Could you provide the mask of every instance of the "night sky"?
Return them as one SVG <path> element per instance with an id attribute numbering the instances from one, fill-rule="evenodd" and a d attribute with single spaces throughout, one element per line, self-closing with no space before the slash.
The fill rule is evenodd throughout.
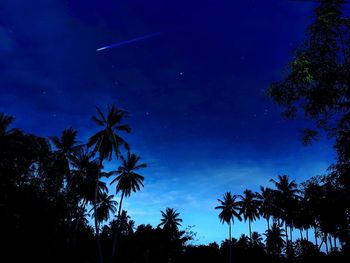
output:
<path id="1" fill-rule="evenodd" d="M 298 182 L 317 174 L 323 174 L 334 158 L 332 143 L 324 139 L 310 147 L 303 146 L 300 140 L 300 129 L 309 125 L 302 120 L 286 121 L 280 115 L 280 109 L 264 94 L 269 84 L 282 78 L 287 64 L 293 58 L 293 52 L 303 40 L 306 27 L 312 18 L 312 4 L 285 0 L 204 0 L 200 1 L 180 0 L 101 0 L 97 1 L 65 0 L 6 0 L 0 2 L 0 111 L 16 116 L 15 125 L 28 132 L 44 136 L 58 135 L 65 128 L 72 126 L 79 131 L 79 140 L 84 141 L 97 130 L 89 117 L 95 113 L 95 105 L 103 108 L 112 103 L 131 112 L 128 121 L 134 131 L 126 137 L 133 149 L 149 166 L 145 172 L 145 188 L 125 201 L 125 207 L 137 224 L 146 223 L 157 225 L 160 219 L 160 210 L 170 207 L 177 208 L 184 220 L 183 227 L 195 225 L 193 230 L 198 233 L 196 244 L 223 240 L 227 235 L 227 226 L 221 224 L 214 209 L 225 190 L 240 195 L 246 187 L 256 191 L 260 185 L 270 186 L 269 179 L 281 174 L 287 174 Z M 161 33 L 145 40 L 96 53 L 97 48 L 157 32 Z M 248 231 L 248 224 L 238 223 L 233 229 L 235 237 Z M 266 227 L 264 222 L 253 223 L 253 230 L 263 232 Z M 106 168 L 115 169 L 118 163 L 110 163 Z"/>

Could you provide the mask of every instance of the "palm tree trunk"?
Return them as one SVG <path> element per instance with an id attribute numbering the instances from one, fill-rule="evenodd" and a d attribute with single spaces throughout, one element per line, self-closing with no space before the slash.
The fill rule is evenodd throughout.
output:
<path id="1" fill-rule="evenodd" d="M 286 240 L 286 244 L 288 244 L 288 232 L 287 223 L 285 223 L 285 230 Z"/>
<path id="2" fill-rule="evenodd" d="M 329 239 L 330 245 L 330 250 L 332 253 L 333 249 L 332 238 L 330 234 L 328 238 Z"/>
<path id="3" fill-rule="evenodd" d="M 94 210 L 94 221 L 95 223 L 96 239 L 98 251 L 99 261 L 101 263 L 103 263 L 103 258 L 101 246 L 99 236 L 99 227 L 97 215 L 97 207 L 98 189 L 98 185 L 99 179 L 97 175 L 96 180 L 95 193 L 93 206 Z"/>
<path id="4" fill-rule="evenodd" d="M 306 240 L 309 241 L 309 238 L 308 231 L 310 229 L 306 228 Z"/>
<path id="5" fill-rule="evenodd" d="M 269 218 L 266 219 L 267 221 L 268 230 L 270 230 L 270 223 Z"/>
<path id="6" fill-rule="evenodd" d="M 337 248 L 336 236 L 333 236 L 334 245 L 334 249 L 336 252 Z"/>
<path id="7" fill-rule="evenodd" d="M 252 237 L 251 223 L 251 220 L 249 219 L 248 218 L 249 226 L 249 231 L 250 241 Z"/>
<path id="8" fill-rule="evenodd" d="M 122 191 L 121 199 L 120 199 L 118 211 L 117 223 L 116 227 L 116 231 L 114 237 L 112 251 L 112 260 L 115 257 L 116 253 L 116 251 L 117 243 L 119 235 L 120 220 L 122 204 L 125 195 L 125 191 Z"/>
<path id="9" fill-rule="evenodd" d="M 293 242 L 292 237 L 293 239 L 293 228 L 291 224 L 290 229 L 290 238 L 291 244 Z"/>
<path id="10" fill-rule="evenodd" d="M 232 263 L 232 240 L 231 225 L 231 221 L 229 224 L 229 263 Z"/>
<path id="11" fill-rule="evenodd" d="M 329 252 L 328 247 L 327 235 L 325 232 L 324 243 L 325 241 L 326 250 L 326 254 L 330 253 Z"/>
<path id="12" fill-rule="evenodd" d="M 303 235 L 302 228 L 298 229 L 300 230 L 300 237 L 302 241 L 303 239 Z"/>
<path id="13" fill-rule="evenodd" d="M 314 232 L 315 242 L 316 246 L 318 246 L 317 234 L 317 230 L 315 226 L 314 228 Z"/>

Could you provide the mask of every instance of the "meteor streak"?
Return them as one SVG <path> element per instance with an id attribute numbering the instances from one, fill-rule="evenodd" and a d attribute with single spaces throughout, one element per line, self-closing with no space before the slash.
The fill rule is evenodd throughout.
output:
<path id="1" fill-rule="evenodd" d="M 161 34 L 161 32 L 156 32 L 158 33 L 154 33 L 139 37 L 133 39 L 127 40 L 117 43 L 106 46 L 96 49 L 97 52 L 112 48 L 114 48 L 129 44 L 135 42 L 141 41 L 149 38 L 157 36 Z"/>

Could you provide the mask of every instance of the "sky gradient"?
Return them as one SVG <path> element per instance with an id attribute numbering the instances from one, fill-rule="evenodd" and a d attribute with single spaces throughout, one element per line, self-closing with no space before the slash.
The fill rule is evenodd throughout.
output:
<path id="1" fill-rule="evenodd" d="M 227 237 L 227 227 L 220 224 L 214 206 L 225 191 L 240 195 L 246 187 L 256 191 L 260 185 L 270 185 L 269 179 L 285 173 L 299 182 L 313 175 L 323 174 L 334 159 L 332 142 L 324 139 L 310 147 L 304 147 L 300 141 L 300 129 L 309 125 L 301 119 L 289 122 L 281 118 L 280 109 L 264 94 L 269 84 L 282 78 L 294 51 L 302 41 L 306 27 L 312 18 L 312 4 L 285 0 L 221 0 L 186 1 L 134 0 L 67 1 L 61 0 L 13 0 L 0 2 L 0 111 L 16 116 L 15 125 L 28 132 L 44 136 L 58 135 L 64 128 L 71 126 L 78 130 L 80 140 L 84 141 L 97 130 L 90 119 L 97 105 L 102 108 L 113 103 L 130 112 L 129 123 L 134 132 L 126 137 L 133 149 L 150 166 L 145 171 L 145 188 L 125 201 L 125 207 L 137 224 L 150 223 L 155 226 L 160 222 L 160 210 L 170 207 L 177 208 L 184 220 L 183 226 L 195 225 L 193 230 L 198 233 L 196 243 L 218 242 Z M 162 33 L 153 37 L 111 49 L 95 52 L 98 48 L 155 33 Z M 233 230 L 235 237 L 248 231 L 248 224 L 238 223 Z M 253 223 L 253 230 L 263 233 L 266 227 L 264 222 Z M 115 169 L 118 164 L 110 163 L 106 168 Z"/>

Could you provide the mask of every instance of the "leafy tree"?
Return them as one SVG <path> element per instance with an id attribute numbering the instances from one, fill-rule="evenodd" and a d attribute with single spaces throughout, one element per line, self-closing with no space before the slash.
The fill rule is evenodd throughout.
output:
<path id="1" fill-rule="evenodd" d="M 339 140 L 343 137 L 342 133 L 346 130 L 349 122 L 350 96 L 350 21 L 343 11 L 344 0 L 319 0 L 314 12 L 314 22 L 309 26 L 306 38 L 303 44 L 297 51 L 294 60 L 290 63 L 287 76 L 281 81 L 273 84 L 268 91 L 269 94 L 277 103 L 285 108 L 284 114 L 289 117 L 294 117 L 296 112 L 301 108 L 307 118 L 314 121 L 317 127 L 325 130 L 332 136 L 336 136 Z M 317 135 L 317 130 L 306 130 L 306 141 Z"/>

